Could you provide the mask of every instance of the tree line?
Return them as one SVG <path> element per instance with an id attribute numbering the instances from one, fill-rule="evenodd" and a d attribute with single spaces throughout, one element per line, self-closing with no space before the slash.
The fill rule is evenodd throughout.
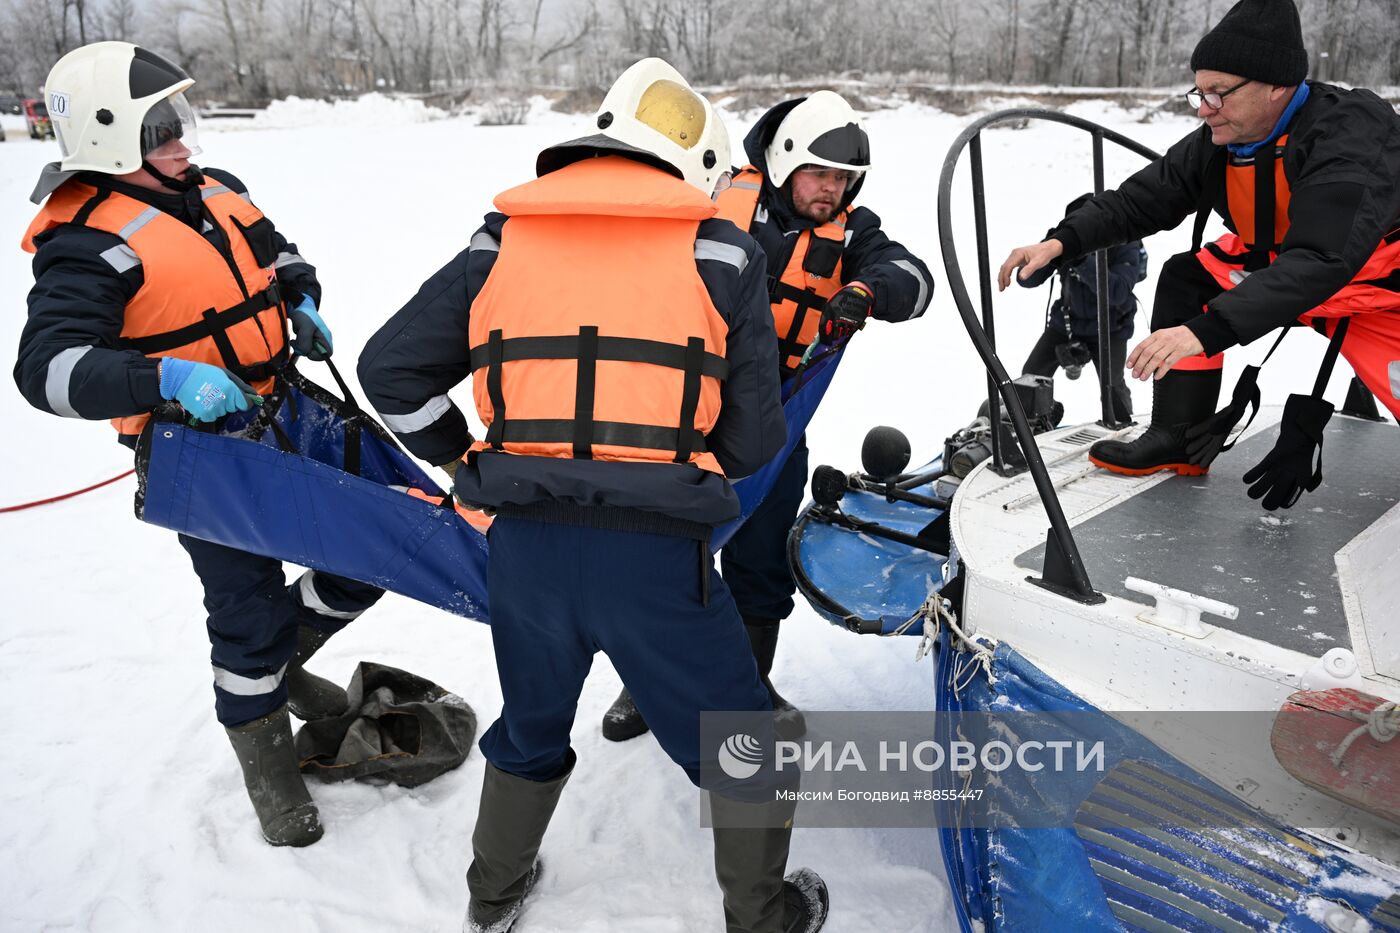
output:
<path id="1" fill-rule="evenodd" d="M 639 56 L 664 56 L 697 84 L 714 85 L 746 78 L 798 81 L 836 75 L 910 77 L 947 84 L 980 83 L 1131 87 L 1187 85 L 1189 55 L 1197 39 L 1225 13 L 1233 0 L 844 0 L 840 2 L 705 0 L 0 0 L 0 90 L 34 95 L 52 63 L 67 50 L 99 39 L 126 39 L 178 60 L 198 80 L 195 97 L 236 106 L 256 106 L 281 96 L 345 96 L 376 90 L 442 95 L 447 99 L 539 88 L 599 88 Z M 1313 77 L 1365 86 L 1400 85 L 1400 3 L 1395 0 L 1299 0 Z"/>

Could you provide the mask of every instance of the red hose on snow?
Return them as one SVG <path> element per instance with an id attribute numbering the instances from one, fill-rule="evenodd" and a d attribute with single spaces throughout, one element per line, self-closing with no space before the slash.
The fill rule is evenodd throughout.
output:
<path id="1" fill-rule="evenodd" d="M 115 482 L 133 474 L 136 470 L 132 469 L 108 479 L 80 489 L 52 497 L 12 506 L 0 508 L 0 513 L 15 512 L 64 500 L 92 491 Z"/>

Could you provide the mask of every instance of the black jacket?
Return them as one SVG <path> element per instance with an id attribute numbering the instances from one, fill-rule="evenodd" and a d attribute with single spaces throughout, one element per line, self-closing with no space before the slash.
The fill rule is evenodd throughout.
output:
<path id="1" fill-rule="evenodd" d="M 119 345 L 126 305 L 144 284 L 144 270 L 139 263 L 119 271 L 103 254 L 123 241 L 115 235 L 82 226 L 63 225 L 39 236 L 33 264 L 35 283 L 28 296 L 28 318 L 21 335 L 13 378 L 28 402 L 40 410 L 97 420 L 124 417 L 149 411 L 164 402 L 159 391 L 158 360 Z M 108 188 L 152 205 L 199 230 L 203 221 L 201 193 L 197 187 L 184 194 L 149 191 L 98 173 L 84 173 L 79 179 L 100 188 Z M 307 295 L 320 304 L 321 290 L 313 267 L 299 255 L 297 247 L 276 233 L 278 288 L 291 306 Z M 248 190 L 235 176 L 217 169 L 204 169 L 205 174 L 244 196 Z M 213 230 L 204 235 L 218 249 L 222 243 Z M 65 375 L 68 359 L 88 347 Z"/>
<path id="2" fill-rule="evenodd" d="M 1275 261 L 1210 301 L 1210 312 L 1187 323 L 1209 354 L 1253 340 L 1315 308 L 1350 282 L 1384 237 L 1400 225 L 1400 117 L 1389 104 L 1365 89 L 1349 90 L 1310 81 L 1310 95 L 1286 127 L 1288 137 L 1282 158 L 1291 193 L 1288 230 Z M 1050 235 L 1063 242 L 1068 258 L 1175 227 L 1198 209 L 1209 168 L 1220 148 L 1211 143 L 1209 127 L 1203 125 L 1171 147 L 1164 156 L 1067 217 Z M 1235 226 L 1228 213 L 1223 184 L 1213 208 L 1233 231 Z"/>
<path id="3" fill-rule="evenodd" d="M 1098 338 L 1098 309 L 1096 265 L 1094 255 L 1090 254 L 1072 262 L 1047 265 L 1025 280 L 1016 279 L 1023 287 L 1037 287 L 1045 282 L 1058 270 L 1061 274 L 1061 293 L 1054 301 L 1046 322 L 1047 328 L 1063 334 L 1067 323 L 1073 338 L 1096 343 Z M 1110 337 L 1113 341 L 1126 341 L 1132 336 L 1137 302 L 1132 288 L 1146 276 L 1146 253 L 1140 240 L 1110 248 L 1107 256 L 1109 289 Z"/>
<path id="4" fill-rule="evenodd" d="M 503 238 L 510 238 L 509 217 L 492 212 L 464 250 L 425 282 L 416 295 L 374 334 L 361 355 L 357 372 L 368 398 L 412 454 L 435 465 L 460 459 L 472 441 L 464 414 L 446 394 L 470 375 L 469 328 L 471 306 L 493 268 Z M 526 456 L 487 451 L 457 469 L 455 488 L 463 500 L 541 519 L 703 537 L 711 526 L 738 516 L 738 500 L 725 477 L 690 466 L 666 463 L 626 463 Z M 766 290 L 764 257 L 753 239 L 722 219 L 702 220 L 696 238 L 722 247 L 697 252 L 696 267 L 715 306 L 728 325 L 726 352 L 731 371 L 721 387 L 721 413 L 705 444 L 731 479 L 749 475 L 780 451 L 787 437 L 776 370 L 771 366 L 777 346 Z"/>
<path id="5" fill-rule="evenodd" d="M 865 207 L 848 208 L 864 181 L 864 177 L 849 189 L 841 208 L 848 210 L 847 231 L 849 237 L 842 258 L 842 283 L 860 280 L 874 291 L 873 316 L 889 322 L 918 318 L 928 308 L 933 292 L 933 279 L 924 263 L 900 244 L 888 238 L 881 229 L 880 217 Z M 744 148 L 750 163 L 765 175 L 759 201 L 763 209 L 748 231 L 759 243 L 767 257 L 770 274 L 780 276 L 789 261 L 799 233 L 820 225 L 796 213 L 789 192 L 774 186 L 768 177 L 766 150 L 784 116 L 802 100 L 796 99 L 777 105 L 764 114 L 745 137 Z"/>

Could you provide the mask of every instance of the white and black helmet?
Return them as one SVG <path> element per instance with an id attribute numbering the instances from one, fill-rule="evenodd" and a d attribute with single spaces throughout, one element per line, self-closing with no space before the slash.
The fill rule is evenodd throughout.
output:
<path id="1" fill-rule="evenodd" d="M 784 116 L 766 150 L 768 177 L 774 186 L 781 188 L 795 170 L 804 165 L 819 165 L 856 172 L 857 178 L 850 190 L 859 184 L 870 165 L 870 145 L 859 117 L 844 98 L 830 90 L 820 90 L 802 100 Z"/>
<path id="2" fill-rule="evenodd" d="M 730 171 L 729 137 L 723 122 L 706 99 L 692 89 L 677 70 L 660 58 L 647 58 L 629 66 L 608 91 L 593 121 L 598 133 L 552 146 L 540 153 L 536 171 L 541 175 L 592 155 L 610 152 L 625 154 L 668 171 L 710 195 Z"/>
<path id="3" fill-rule="evenodd" d="M 194 113 L 183 92 L 195 83 L 180 67 L 152 52 L 128 42 L 106 41 L 86 45 L 64 55 L 53 67 L 44 86 L 47 107 L 62 155 L 61 161 L 48 167 L 35 194 L 37 201 L 77 171 L 91 171 L 118 175 L 140 170 L 146 155 L 173 139 L 180 139 L 193 155 L 199 153 Z"/>

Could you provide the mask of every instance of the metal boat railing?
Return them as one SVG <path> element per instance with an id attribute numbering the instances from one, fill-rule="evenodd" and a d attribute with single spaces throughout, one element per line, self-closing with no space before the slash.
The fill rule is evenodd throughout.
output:
<path id="1" fill-rule="evenodd" d="M 938 222 L 942 253 L 952 298 L 988 373 L 988 404 L 991 427 L 992 469 L 1005 476 L 1011 473 L 1002 444 L 1001 401 L 1005 403 L 1020 448 L 1051 523 L 1041 578 L 1029 578 L 1043 587 L 1080 602 L 1097 603 L 1105 599 L 1092 586 L 1020 400 L 996 352 L 991 269 L 989 259 L 981 139 L 983 130 L 1005 123 L 1042 119 L 1083 130 L 1092 136 L 1094 191 L 1097 196 L 1104 191 L 1104 141 L 1112 142 L 1152 161 L 1160 157 L 1155 151 L 1119 133 L 1079 117 L 1042 109 L 1011 109 L 991 113 L 973 122 L 956 138 L 944 160 L 938 191 Z M 969 150 L 982 316 L 979 322 L 964 282 L 956 252 L 951 202 L 953 179 L 963 149 Z M 1114 428 L 1126 426 L 1115 419 L 1111 398 L 1111 373 L 1106 250 L 1096 251 L 1099 347 L 1097 370 L 1099 375 L 1102 424 Z"/>

